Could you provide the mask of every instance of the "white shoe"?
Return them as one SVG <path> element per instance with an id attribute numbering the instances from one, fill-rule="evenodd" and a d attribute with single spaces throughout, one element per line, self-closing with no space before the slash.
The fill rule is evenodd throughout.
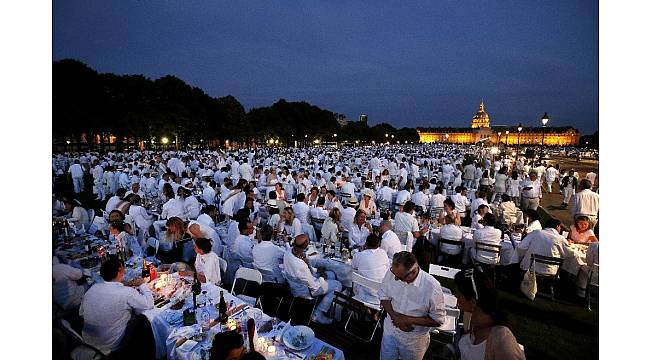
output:
<path id="1" fill-rule="evenodd" d="M 316 311 L 315 315 L 312 317 L 312 321 L 313 321 L 317 323 L 327 325 L 331 324 L 333 320 L 330 318 L 326 316 L 321 312 L 320 311 Z"/>

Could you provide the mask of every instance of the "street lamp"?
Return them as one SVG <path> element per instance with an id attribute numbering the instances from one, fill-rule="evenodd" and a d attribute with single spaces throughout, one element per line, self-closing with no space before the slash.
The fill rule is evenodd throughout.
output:
<path id="1" fill-rule="evenodd" d="M 166 145 L 167 143 L 168 145 L 169 139 L 167 137 L 163 137 L 161 140 L 162 143 Z"/>
<path id="2" fill-rule="evenodd" d="M 545 112 L 541 119 L 543 125 L 542 132 L 542 141 L 541 146 L 542 144 L 542 156 L 543 154 L 544 139 L 545 131 L 545 127 L 549 120 L 549 118 L 546 112 Z"/>
<path id="3" fill-rule="evenodd" d="M 515 158 L 515 162 L 517 161 L 519 153 L 520 145 L 520 135 L 523 128 L 521 123 L 520 123 L 517 128 L 518 132 L 517 145 L 517 153 Z"/>
<path id="4" fill-rule="evenodd" d="M 389 135 L 386 133 L 385 136 L 387 139 Z"/>
<path id="5" fill-rule="evenodd" d="M 501 131 L 500 131 L 496 134 L 498 134 L 498 140 L 497 145 L 500 146 L 500 141 Z"/>
<path id="6" fill-rule="evenodd" d="M 445 134 L 445 138 L 447 143 L 449 142 L 448 138 L 449 140 L 449 134 L 447 134 L 449 133 Z"/>
<path id="7" fill-rule="evenodd" d="M 505 144 L 507 148 L 508 142 L 508 138 L 509 130 L 506 130 L 505 135 L 506 133 L 506 139 Z"/>

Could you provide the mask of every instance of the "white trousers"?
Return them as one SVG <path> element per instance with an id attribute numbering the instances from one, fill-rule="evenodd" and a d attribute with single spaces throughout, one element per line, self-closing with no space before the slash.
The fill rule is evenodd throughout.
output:
<path id="1" fill-rule="evenodd" d="M 536 210 L 538 208 L 540 200 L 539 198 L 529 198 L 522 196 L 521 201 L 521 210 L 524 211 L 529 208 Z"/>
<path id="2" fill-rule="evenodd" d="M 83 177 L 74 177 L 72 178 L 73 182 L 74 190 L 75 193 L 79 193 L 83 191 L 84 187 L 83 181 Z"/>
<path id="3" fill-rule="evenodd" d="M 570 201 L 574 193 L 574 189 L 572 188 L 567 187 L 563 189 L 563 193 L 564 197 L 563 202 L 567 204 L 569 204 Z"/>
<path id="4" fill-rule="evenodd" d="M 339 281 L 335 280 L 327 280 L 327 286 L 319 288 L 313 295 L 315 296 L 324 295 L 324 296 L 318 305 L 316 309 L 323 313 L 327 313 L 333 302 L 335 295 L 335 291 L 341 291 L 342 285 Z M 330 273 L 327 277 L 331 277 Z"/>
<path id="5" fill-rule="evenodd" d="M 385 331 L 382 337 L 380 359 L 383 360 L 394 360 L 398 359 L 405 360 L 422 360 L 430 344 L 430 339 L 429 332 L 420 336 L 399 336 L 389 331 Z M 384 321 L 391 321 L 389 316 Z"/>

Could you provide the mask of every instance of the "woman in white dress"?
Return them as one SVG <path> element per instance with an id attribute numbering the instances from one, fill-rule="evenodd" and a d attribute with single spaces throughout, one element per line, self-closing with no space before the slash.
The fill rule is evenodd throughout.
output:
<path id="1" fill-rule="evenodd" d="M 520 193 L 520 185 L 519 187 L 520 182 L 518 174 L 516 170 L 513 170 L 510 178 L 506 182 L 506 193 L 514 202 L 519 207 Z"/>
<path id="2" fill-rule="evenodd" d="M 494 188 L 494 192 L 492 197 L 491 202 L 495 202 L 494 201 L 498 194 L 499 197 L 500 196 L 506 192 L 506 181 L 508 180 L 508 176 L 506 174 L 507 168 L 503 167 L 501 167 L 495 177 Z"/>

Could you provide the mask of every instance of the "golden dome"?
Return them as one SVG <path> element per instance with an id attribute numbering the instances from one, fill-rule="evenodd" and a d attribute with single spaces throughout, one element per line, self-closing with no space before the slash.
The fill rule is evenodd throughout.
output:
<path id="1" fill-rule="evenodd" d="M 483 101 L 481 101 L 478 111 L 475 113 L 472 119 L 471 128 L 488 128 L 490 127 L 490 123 L 489 116 L 485 109 Z"/>

